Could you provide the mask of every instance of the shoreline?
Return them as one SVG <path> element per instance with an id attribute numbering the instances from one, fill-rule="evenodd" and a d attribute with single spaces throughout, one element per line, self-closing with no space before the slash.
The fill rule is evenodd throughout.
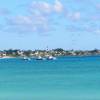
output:
<path id="1" fill-rule="evenodd" d="M 3 56 L 5 57 L 0 57 L 0 59 L 7 59 L 16 58 L 18 57 L 7 56 Z"/>
<path id="2" fill-rule="evenodd" d="M 41 56 L 42 57 L 53 56 L 54 57 L 65 56 L 69 57 L 67 56 L 80 56 L 78 57 L 83 56 L 100 56 L 100 50 L 96 49 L 92 50 L 88 50 L 84 51 L 80 50 L 64 50 L 60 48 L 56 48 L 58 49 L 46 50 L 27 50 L 13 49 L 15 50 L 12 49 L 0 51 L 0 58 L 18 58 L 22 57 L 20 58 L 27 57 L 37 57 Z"/>
<path id="3" fill-rule="evenodd" d="M 66 55 L 54 56 L 57 57 L 87 57 L 96 56 L 100 56 L 100 54 L 96 55 Z M 3 56 L 5 57 L 0 57 L 0 59 L 6 59 L 19 58 L 25 58 L 23 56 L 19 56 L 15 57 L 11 56 Z M 37 56 L 24 56 L 30 58 L 35 58 Z"/>

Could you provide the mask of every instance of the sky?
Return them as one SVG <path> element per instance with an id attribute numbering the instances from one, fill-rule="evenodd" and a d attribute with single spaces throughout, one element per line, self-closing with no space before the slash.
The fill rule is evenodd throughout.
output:
<path id="1" fill-rule="evenodd" d="M 79 50 L 79 49 L 83 50 L 100 49 L 100 0 L 0 0 L 0 48 L 1 50 L 8 49 L 33 49 L 44 49 L 48 46 L 49 49 L 59 48 L 68 49 L 72 49 Z"/>

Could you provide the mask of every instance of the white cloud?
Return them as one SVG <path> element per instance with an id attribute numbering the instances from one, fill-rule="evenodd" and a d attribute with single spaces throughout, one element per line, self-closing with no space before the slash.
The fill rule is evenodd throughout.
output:
<path id="1" fill-rule="evenodd" d="M 9 30 L 13 32 L 14 33 L 21 33 L 19 34 L 27 33 L 34 32 L 36 28 L 33 23 L 32 18 L 31 20 L 30 16 L 25 16 L 19 15 L 21 16 L 17 16 L 10 18 L 7 19 L 7 26 L 5 30 L 5 31 L 9 31 Z"/>
<path id="2" fill-rule="evenodd" d="M 81 15 L 80 12 L 75 12 L 77 13 L 74 13 L 73 17 L 77 20 L 80 19 Z"/>
<path id="3" fill-rule="evenodd" d="M 62 9 L 62 5 L 60 1 L 56 0 L 55 3 L 56 4 L 51 4 L 47 2 L 36 1 L 32 2 L 31 6 L 29 8 L 31 9 L 31 13 L 30 14 L 26 16 L 22 15 L 17 15 L 14 17 L 10 18 L 7 20 L 8 26 L 10 30 L 14 30 L 19 33 L 27 33 L 31 32 L 36 33 L 36 32 L 45 34 L 47 32 L 51 31 L 52 29 L 51 30 L 52 25 L 48 23 L 51 21 L 49 20 L 53 21 L 53 18 L 52 20 L 48 18 L 51 18 L 49 17 L 52 16 L 52 12 L 60 12 Z M 46 15 L 46 14 L 48 15 L 49 14 L 51 16 L 47 16 Z"/>
<path id="4" fill-rule="evenodd" d="M 81 16 L 81 13 L 79 12 L 72 12 L 74 13 L 69 13 L 68 12 L 67 17 L 73 20 L 80 20 Z"/>
<path id="5" fill-rule="evenodd" d="M 21 16 L 17 16 L 10 18 L 7 19 L 7 26 L 6 31 L 11 30 L 16 33 L 21 33 L 19 34 L 28 33 L 36 33 L 34 32 L 40 33 L 41 31 L 41 34 L 45 34 L 45 32 L 48 32 L 49 28 L 48 20 L 43 16 L 42 15 L 38 16 L 25 16 L 19 15 Z"/>
<path id="6" fill-rule="evenodd" d="M 55 0 L 54 9 L 56 12 L 62 12 L 63 11 L 63 7 L 62 3 L 58 0 Z"/>
<path id="7" fill-rule="evenodd" d="M 41 13 L 45 13 L 49 14 L 52 10 L 52 8 L 50 4 L 46 2 L 42 2 L 36 1 L 38 2 L 32 2 L 32 3 L 29 9 L 32 11 L 30 12 Z"/>
<path id="8" fill-rule="evenodd" d="M 42 3 L 43 9 L 44 10 L 48 13 L 49 11 L 50 13 L 52 9 L 50 4 L 46 2 L 44 2 Z"/>
<path id="9" fill-rule="evenodd" d="M 40 2 L 41 1 L 34 2 L 36 1 L 32 2 L 31 7 L 30 5 L 31 12 L 40 13 L 51 14 L 53 12 L 57 12 L 58 13 L 63 11 L 63 5 L 59 0 L 55 0 L 54 4 L 49 3 L 44 1 Z"/>
<path id="10" fill-rule="evenodd" d="M 13 17 L 9 19 L 9 22 L 13 25 L 28 25 L 32 23 L 31 17 L 27 16 L 26 16 L 18 15 L 20 16 Z"/>
<path id="11" fill-rule="evenodd" d="M 47 2 L 43 1 L 36 1 L 32 2 L 30 6 L 27 7 L 31 10 L 31 14 L 29 11 L 27 16 L 26 14 L 26 16 L 22 14 L 18 15 L 17 15 L 14 17 L 9 18 L 7 21 L 7 29 L 9 26 L 9 30 L 13 30 L 17 32 L 18 33 L 41 33 L 45 34 L 45 33 L 49 32 L 55 28 L 55 24 L 52 22 L 56 22 L 53 20 L 55 20 L 55 16 L 52 15 L 56 15 L 57 16 L 62 15 L 62 18 L 65 18 L 65 22 L 66 20 L 66 19 L 64 15 L 65 11 L 65 8 L 63 4 L 60 0 L 54 0 L 54 3 Z M 77 11 L 78 12 L 72 12 L 74 13 L 66 12 L 68 13 L 67 16 L 69 18 L 71 19 L 69 20 L 79 20 L 81 16 L 81 13 Z M 73 28 L 70 28 L 68 29 L 73 31 L 77 30 L 83 30 L 81 29 L 77 27 L 78 28 L 71 29 Z M 57 23 L 59 23 L 59 19 L 57 19 Z M 64 13 L 61 13 L 62 12 Z"/>

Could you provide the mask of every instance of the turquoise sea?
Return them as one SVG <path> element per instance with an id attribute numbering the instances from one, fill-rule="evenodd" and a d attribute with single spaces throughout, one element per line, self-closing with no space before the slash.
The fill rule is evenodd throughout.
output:
<path id="1" fill-rule="evenodd" d="M 33 59 L 34 60 L 29 61 L 25 61 L 21 59 L 15 58 L 17 59 L 0 59 L 0 100 L 100 100 L 100 56 L 90 56 L 86 57 L 60 57 L 53 61 L 46 61 L 48 60 L 42 61 L 37 61 Z"/>

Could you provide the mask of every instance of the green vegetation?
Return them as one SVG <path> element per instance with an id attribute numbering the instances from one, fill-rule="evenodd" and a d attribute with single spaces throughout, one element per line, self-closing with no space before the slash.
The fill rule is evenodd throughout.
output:
<path id="1" fill-rule="evenodd" d="M 37 56 L 41 56 L 45 57 L 46 55 L 59 56 L 83 56 L 96 55 L 100 55 L 100 50 L 95 49 L 93 50 L 88 51 L 90 50 L 81 51 L 83 50 L 64 50 L 61 48 L 56 48 L 58 49 L 46 50 L 33 50 L 35 51 L 31 50 L 22 50 L 16 49 L 14 50 L 12 49 L 0 51 L 0 57 L 4 57 L 8 56 L 13 57 L 19 57 L 26 56 L 30 57 Z"/>

